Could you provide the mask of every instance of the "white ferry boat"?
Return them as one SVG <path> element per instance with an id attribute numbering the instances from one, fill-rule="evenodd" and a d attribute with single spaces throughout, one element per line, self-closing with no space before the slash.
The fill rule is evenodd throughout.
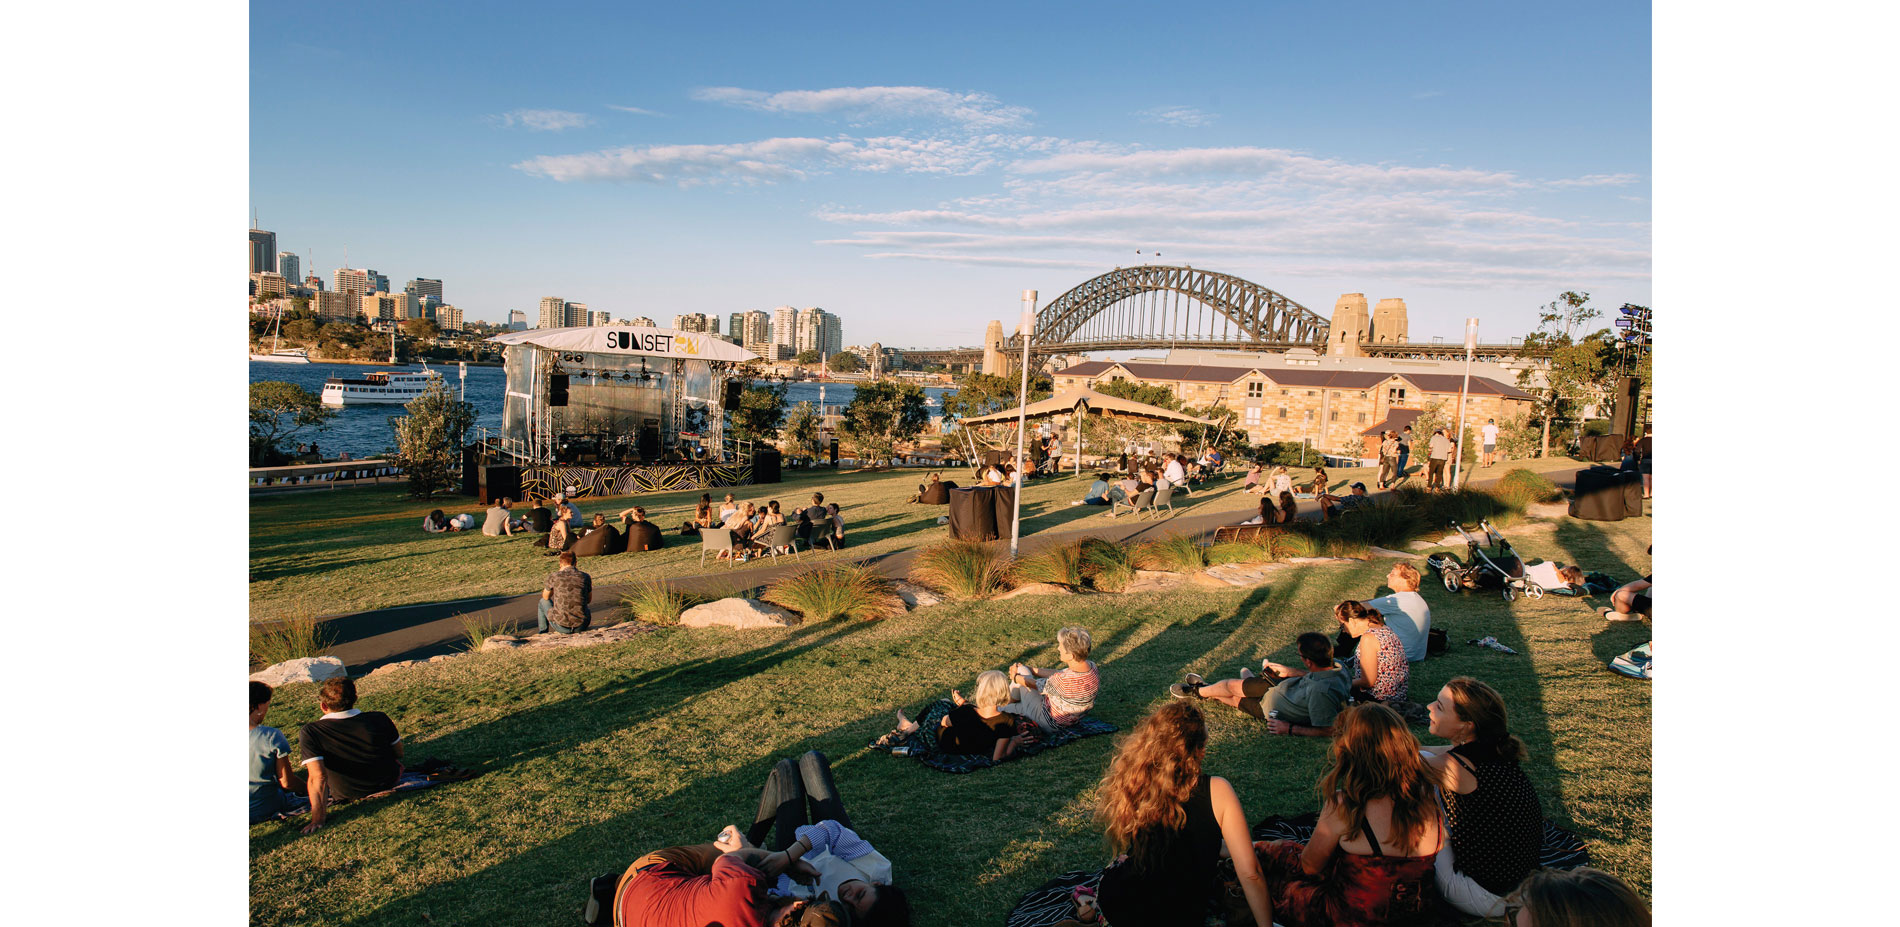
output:
<path id="1" fill-rule="evenodd" d="M 361 378 L 331 377 L 326 380 L 321 396 L 321 404 L 333 406 L 392 404 L 405 404 L 420 396 L 431 381 L 441 381 L 441 374 L 425 366 L 421 372 L 389 371 L 375 371 L 364 374 Z"/>

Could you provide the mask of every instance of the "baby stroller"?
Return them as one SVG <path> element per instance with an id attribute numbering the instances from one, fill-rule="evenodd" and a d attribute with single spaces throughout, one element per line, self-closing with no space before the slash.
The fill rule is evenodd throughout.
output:
<path id="1" fill-rule="evenodd" d="M 1467 532 L 1463 526 L 1453 521 L 1452 526 L 1468 544 L 1468 562 L 1462 563 L 1452 554 L 1438 554 L 1428 558 L 1428 566 L 1438 572 L 1447 590 L 1453 592 L 1469 589 L 1500 588 L 1505 601 L 1510 603 L 1520 592 L 1533 599 L 1541 598 L 1548 590 L 1525 575 L 1525 565 L 1506 539 L 1486 521 L 1480 521 L 1484 541 Z"/>

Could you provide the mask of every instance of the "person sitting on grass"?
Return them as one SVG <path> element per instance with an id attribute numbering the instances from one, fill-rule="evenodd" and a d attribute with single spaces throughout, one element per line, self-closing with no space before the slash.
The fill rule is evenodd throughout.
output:
<path id="1" fill-rule="evenodd" d="M 571 550 L 559 553 L 559 568 L 546 579 L 537 610 L 537 633 L 551 632 L 569 634 L 587 630 L 591 624 L 591 603 L 592 585 L 590 576 L 576 567 L 577 558 Z"/>
<path id="2" fill-rule="evenodd" d="M 1011 703 L 1002 707 L 1002 711 L 1032 720 L 1044 734 L 1052 734 L 1079 721 L 1091 709 L 1100 684 L 1098 667 L 1087 659 L 1092 647 L 1091 635 L 1086 628 L 1070 626 L 1060 629 L 1057 635 L 1058 658 L 1066 665 L 1062 670 L 1037 669 L 1022 663 L 1013 664 L 1009 671 L 1012 680 Z"/>
<path id="3" fill-rule="evenodd" d="M 1393 565 L 1386 578 L 1387 585 L 1394 590 L 1393 594 L 1364 601 L 1364 605 L 1379 612 L 1383 616 L 1385 626 L 1397 635 L 1403 645 L 1405 660 L 1412 662 L 1424 660 L 1427 655 L 1428 638 L 1432 619 L 1430 607 L 1419 591 L 1421 584 L 1421 573 L 1412 564 L 1401 561 Z"/>
<path id="4" fill-rule="evenodd" d="M 1283 490 L 1278 493 L 1279 507 L 1278 523 L 1284 525 L 1290 524 L 1297 520 L 1298 510 L 1297 502 L 1291 490 Z"/>
<path id="5" fill-rule="evenodd" d="M 567 550 L 572 545 L 574 538 L 566 520 L 554 519 L 551 524 L 549 532 L 544 538 L 538 539 L 535 546 L 547 548 L 547 555 L 553 555 Z"/>
<path id="6" fill-rule="evenodd" d="M 527 517 L 529 530 L 535 533 L 546 535 L 551 529 L 553 518 L 552 513 L 545 504 L 544 500 L 537 496 L 532 499 L 533 503 Z"/>
<path id="7" fill-rule="evenodd" d="M 1344 661 L 1352 687 L 1359 699 L 1386 702 L 1405 699 L 1409 691 L 1409 666 L 1403 644 L 1395 633 L 1385 625 L 1385 615 L 1357 601 L 1347 600 L 1335 607 L 1335 618 L 1343 624 L 1349 636 L 1357 642 L 1354 654 Z"/>
<path id="8" fill-rule="evenodd" d="M 1323 805 L 1316 828 L 1305 845 L 1289 840 L 1261 842 L 1254 849 L 1271 891 L 1275 921 L 1286 927 L 1362 924 L 1409 924 L 1429 922 L 1434 901 L 1429 894 L 1437 853 L 1445 841 L 1444 825 L 1436 796 L 1438 779 L 1419 754 L 1419 745 L 1400 716 L 1384 705 L 1357 705 L 1343 711 L 1336 722 L 1330 766 L 1317 785 Z"/>
<path id="9" fill-rule="evenodd" d="M 722 830 L 714 846 L 726 852 L 764 846 L 786 855 L 790 867 L 809 876 L 803 883 L 789 874 L 778 877 L 771 889 L 777 896 L 814 901 L 825 898 L 840 903 L 851 912 L 845 923 L 858 927 L 908 927 L 911 907 L 904 891 L 892 883 L 892 862 L 851 829 L 851 821 L 836 787 L 826 756 L 811 750 L 795 760 L 782 758 L 767 776 L 753 824 L 742 834 L 734 824 Z"/>
<path id="10" fill-rule="evenodd" d="M 317 693 L 321 718 L 300 728 L 301 763 L 308 777 L 311 817 L 301 833 L 308 835 L 322 828 L 330 800 L 359 799 L 395 787 L 402 774 L 403 741 L 393 722 L 382 712 L 365 712 L 355 708 L 357 692 L 353 681 L 345 676 L 323 681 Z"/>
<path id="11" fill-rule="evenodd" d="M 712 512 L 710 498 L 703 495 L 691 519 L 683 523 L 678 531 L 681 536 L 698 535 L 702 529 L 717 527 L 718 523 Z"/>
<path id="12" fill-rule="evenodd" d="M 482 530 L 484 535 L 497 537 L 510 536 L 526 527 L 525 522 L 521 519 L 511 517 L 511 500 L 503 496 L 492 506 L 486 510 Z"/>
<path id="13" fill-rule="evenodd" d="M 305 783 L 292 772 L 290 745 L 281 730 L 264 724 L 273 693 L 272 687 L 256 679 L 249 682 L 249 823 L 254 825 L 283 815 L 300 813 L 308 808 Z"/>
<path id="14" fill-rule="evenodd" d="M 1260 461 L 1256 460 L 1247 470 L 1247 477 L 1240 481 L 1240 492 L 1246 492 L 1259 493 L 1267 491 L 1267 487 L 1260 482 L 1261 473 Z"/>
<path id="15" fill-rule="evenodd" d="M 940 699 L 920 712 L 917 720 L 911 721 L 900 708 L 897 713 L 896 739 L 908 740 L 923 730 L 936 731 L 935 744 L 937 753 L 985 756 L 999 763 L 1022 746 L 1025 738 L 1015 733 L 1016 717 L 1003 711 L 1012 696 L 1009 678 L 1001 671 L 989 670 L 977 676 L 974 702 L 967 700 L 955 689 L 949 699 Z"/>
<path id="16" fill-rule="evenodd" d="M 1349 495 L 1342 497 L 1323 492 L 1319 496 L 1323 517 L 1328 520 L 1339 517 L 1357 508 L 1371 503 L 1364 483 L 1356 481 L 1350 485 Z"/>
<path id="17" fill-rule="evenodd" d="M 1127 497 L 1123 491 L 1111 481 L 1113 474 L 1099 473 L 1082 500 L 1070 504 L 1075 505 L 1110 506 L 1116 502 L 1125 502 Z"/>
<path id="18" fill-rule="evenodd" d="M 1515 912 L 1507 927 L 1651 927 L 1652 914 L 1637 893 L 1615 876 L 1588 866 L 1567 871 L 1547 869 L 1531 873 L 1510 896 Z"/>
<path id="19" fill-rule="evenodd" d="M 1612 594 L 1612 607 L 1603 609 L 1599 612 L 1607 621 L 1626 622 L 1652 617 L 1651 594 L 1653 573 L 1617 588 Z M 1653 545 L 1645 551 L 1653 553 Z"/>
<path id="20" fill-rule="evenodd" d="M 1429 766 L 1440 775 L 1449 840 L 1437 859 L 1436 878 L 1442 895 L 1461 912 L 1478 917 L 1497 917 L 1506 913 L 1503 897 L 1539 866 L 1544 823 L 1538 795 L 1521 765 L 1527 754 L 1523 743 L 1509 732 L 1504 699 L 1489 685 L 1463 675 L 1449 680 L 1429 706 L 1430 734 L 1450 741 L 1450 746 L 1428 746 L 1421 749 Z"/>
<path id="21" fill-rule="evenodd" d="M 1102 919 L 1118 927 L 1202 927 L 1209 905 L 1223 888 L 1218 871 L 1223 850 L 1230 857 L 1251 918 L 1226 921 L 1234 927 L 1272 927 L 1273 907 L 1253 849 L 1247 816 L 1230 782 L 1205 770 L 1207 729 L 1201 710 L 1187 702 L 1165 704 L 1144 718 L 1118 747 L 1099 788 L 1095 813 L 1117 858 L 1104 870 L 1094 900 Z"/>
<path id="22" fill-rule="evenodd" d="M 1291 493 L 1294 488 L 1290 474 L 1284 465 L 1276 465 L 1272 470 L 1268 485 L 1268 493 L 1277 499 L 1281 493 Z"/>
<path id="23" fill-rule="evenodd" d="M 1347 703 L 1351 688 L 1342 668 L 1334 660 L 1331 642 L 1322 634 L 1307 631 L 1299 636 L 1296 643 L 1305 668 L 1294 668 L 1263 660 L 1264 676 L 1256 676 L 1243 667 L 1238 678 L 1205 683 L 1199 674 L 1188 673 L 1183 682 L 1168 687 L 1174 698 L 1197 698 L 1218 701 L 1268 723 L 1271 733 L 1320 737 L 1329 736 L 1334 719 Z"/>
<path id="24" fill-rule="evenodd" d="M 1307 496 L 1317 499 L 1327 493 L 1329 476 L 1324 466 L 1314 466 L 1312 481 L 1308 489 Z"/>
<path id="25" fill-rule="evenodd" d="M 576 507 L 569 502 L 565 493 L 556 493 L 554 497 L 555 504 L 553 514 L 554 520 L 567 522 L 569 529 L 577 529 L 583 527 L 582 518 Z"/>
<path id="26" fill-rule="evenodd" d="M 620 513 L 622 520 L 621 532 L 625 539 L 624 550 L 628 552 L 644 552 L 662 549 L 664 545 L 663 535 L 658 526 L 646 519 L 646 513 L 643 506 L 635 506 Z"/>
<path id="27" fill-rule="evenodd" d="M 718 509 L 718 517 L 722 523 L 728 521 L 734 512 L 739 511 L 740 507 L 736 502 L 734 493 L 726 493 L 723 500 Z"/>

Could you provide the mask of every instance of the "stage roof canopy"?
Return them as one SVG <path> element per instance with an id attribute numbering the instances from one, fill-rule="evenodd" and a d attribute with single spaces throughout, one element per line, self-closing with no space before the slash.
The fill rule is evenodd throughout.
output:
<path id="1" fill-rule="evenodd" d="M 1025 411 L 1027 419 L 1038 419 L 1074 413 L 1103 415 L 1114 418 L 1163 423 L 1186 423 L 1213 426 L 1216 422 L 1156 406 L 1116 397 L 1086 389 L 1077 389 L 1029 404 L 1025 409 L 1012 409 L 981 416 L 960 419 L 958 425 L 980 425 L 1015 421 L 1020 411 Z"/>
<path id="2" fill-rule="evenodd" d="M 611 325 L 524 330 L 491 337 L 487 341 L 508 345 L 529 344 L 552 351 L 674 358 L 678 359 L 723 362 L 742 362 L 757 359 L 759 355 L 710 334 L 659 328 Z"/>

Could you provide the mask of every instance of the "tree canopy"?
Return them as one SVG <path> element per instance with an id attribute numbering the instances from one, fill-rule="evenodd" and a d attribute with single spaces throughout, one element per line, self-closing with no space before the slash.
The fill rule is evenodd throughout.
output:
<path id="1" fill-rule="evenodd" d="M 390 421 L 396 437 L 396 451 L 392 463 L 409 478 L 411 494 L 422 499 L 451 487 L 450 473 L 476 419 L 474 405 L 459 400 L 442 380 L 432 380 L 422 394 L 406 405 L 407 416 L 392 417 Z"/>
<path id="2" fill-rule="evenodd" d="M 929 422 L 925 391 L 921 386 L 894 379 L 882 379 L 857 385 L 853 398 L 844 410 L 840 430 L 855 443 L 862 456 L 873 462 L 894 457 L 896 443 L 915 439 Z"/>
<path id="3" fill-rule="evenodd" d="M 815 456 L 822 450 L 820 417 L 811 402 L 799 402 L 791 407 L 780 431 L 783 449 L 792 454 Z"/>
<path id="4" fill-rule="evenodd" d="M 794 358 L 794 362 L 800 364 L 817 364 L 822 360 L 819 351 L 808 349 L 803 351 L 798 352 Z"/>
<path id="5" fill-rule="evenodd" d="M 1540 456 L 1548 456 L 1551 425 L 1554 420 L 1571 418 L 1608 397 L 1613 383 L 1617 349 L 1608 329 L 1598 329 L 1586 335 L 1579 334 L 1586 324 L 1602 315 L 1599 310 L 1588 305 L 1589 293 L 1568 290 L 1540 310 L 1538 327 L 1524 338 L 1525 347 L 1550 350 L 1549 364 L 1540 383 L 1534 370 L 1520 371 L 1517 384 L 1534 397 L 1532 416 L 1543 423 Z"/>
<path id="6" fill-rule="evenodd" d="M 320 397 L 297 385 L 281 381 L 260 381 L 249 386 L 249 417 L 251 457 L 253 465 L 266 465 L 280 461 L 285 455 L 281 446 L 304 429 L 313 428 L 320 432 L 338 412 L 321 404 Z"/>
<path id="7" fill-rule="evenodd" d="M 786 411 L 785 397 L 788 386 L 750 383 L 741 392 L 738 407 L 728 410 L 734 439 L 769 442 L 776 440 Z"/>
<path id="8" fill-rule="evenodd" d="M 842 373 L 851 373 L 860 371 L 866 368 L 865 362 L 857 354 L 850 352 L 840 352 L 829 357 L 828 364 L 831 370 Z"/>

